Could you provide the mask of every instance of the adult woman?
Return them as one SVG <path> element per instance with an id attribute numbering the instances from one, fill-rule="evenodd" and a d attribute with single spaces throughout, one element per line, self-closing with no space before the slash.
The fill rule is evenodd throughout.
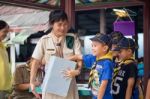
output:
<path id="1" fill-rule="evenodd" d="M 36 73 L 38 66 L 37 64 L 43 59 L 44 59 L 46 65 L 48 62 L 50 57 L 54 55 L 57 56 L 65 58 L 71 55 L 76 54 L 81 54 L 81 46 L 78 38 L 73 34 L 67 33 L 69 28 L 68 18 L 67 17 L 66 13 L 62 10 L 55 10 L 51 12 L 49 16 L 49 23 L 52 29 L 50 33 L 49 34 L 42 37 L 37 44 L 37 45 L 33 53 L 32 58 L 34 58 L 32 65 L 30 83 L 32 91 L 38 98 L 39 96 L 35 93 L 34 88 L 35 88 L 34 81 Z M 73 79 L 70 86 L 67 97 L 63 97 L 56 95 L 48 93 L 46 93 L 42 94 L 42 98 L 45 99 L 79 99 L 78 94 L 75 79 Z M 67 70 L 66 75 L 66 76 L 74 78 L 74 77 L 80 73 L 81 65 L 80 63 L 80 66 L 75 70 Z M 47 68 L 46 66 L 45 68 Z"/>
<path id="2" fill-rule="evenodd" d="M 5 47 L 2 41 L 7 35 L 7 34 L 9 31 L 9 26 L 5 21 L 1 20 L 0 21 L 0 81 L 1 79 L 0 84 L 0 99 L 6 99 L 6 94 L 7 96 L 8 92 L 11 88 L 11 70 L 9 64 L 8 55 Z"/>

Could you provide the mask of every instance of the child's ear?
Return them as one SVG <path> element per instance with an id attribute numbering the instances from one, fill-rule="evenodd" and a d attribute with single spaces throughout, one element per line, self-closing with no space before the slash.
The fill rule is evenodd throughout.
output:
<path id="1" fill-rule="evenodd" d="M 104 51 L 108 51 L 109 47 L 105 45 L 104 47 Z"/>

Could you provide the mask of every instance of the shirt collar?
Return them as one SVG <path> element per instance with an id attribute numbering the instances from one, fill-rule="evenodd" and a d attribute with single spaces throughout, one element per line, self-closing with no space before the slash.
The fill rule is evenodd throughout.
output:
<path id="1" fill-rule="evenodd" d="M 0 46 L 1 48 L 5 48 L 4 43 L 0 42 Z"/>
<path id="2" fill-rule="evenodd" d="M 110 50 L 107 54 L 101 57 L 96 59 L 97 61 L 100 60 L 104 59 L 108 59 L 112 60 L 113 59 L 112 52 Z"/>
<path id="3" fill-rule="evenodd" d="M 52 32 L 48 34 L 48 37 L 52 37 L 55 42 L 62 42 L 62 41 L 64 38 L 64 36 L 58 38 L 58 36 L 57 38 L 53 32 Z"/>

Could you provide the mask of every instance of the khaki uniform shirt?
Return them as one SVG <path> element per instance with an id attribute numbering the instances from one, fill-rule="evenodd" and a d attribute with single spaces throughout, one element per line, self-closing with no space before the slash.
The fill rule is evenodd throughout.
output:
<path id="1" fill-rule="evenodd" d="M 13 86 L 13 90 L 12 95 L 11 95 L 13 99 L 35 99 L 35 97 L 30 91 L 29 93 L 29 89 L 22 91 L 17 89 L 17 85 L 22 84 L 29 84 L 30 80 L 30 71 L 29 67 L 26 66 L 26 63 L 25 65 L 21 65 L 17 67 L 14 73 Z M 42 70 L 39 69 L 37 74 L 37 78 L 36 79 L 40 82 L 42 82 L 43 77 L 43 73 Z"/>
<path id="2" fill-rule="evenodd" d="M 78 37 L 73 34 L 68 33 L 67 36 L 72 36 L 74 39 L 74 44 L 72 49 L 68 48 L 66 42 L 66 37 L 57 38 L 53 33 L 49 33 L 51 34 L 46 35 L 41 38 L 37 44 L 32 56 L 34 58 L 41 61 L 43 57 L 45 61 L 47 64 L 51 56 L 55 55 L 56 57 L 57 55 L 56 44 L 54 43 L 59 42 L 61 43 L 61 49 L 60 49 L 62 52 L 64 58 L 65 58 L 71 55 L 77 54 L 81 54 L 81 45 Z M 78 94 L 77 87 L 75 79 L 73 79 L 71 83 L 67 97 L 62 97 L 52 94 L 48 94 L 46 93 L 41 95 L 45 98 L 42 99 L 79 99 Z"/>
<path id="3" fill-rule="evenodd" d="M 55 42 L 61 42 L 62 48 L 63 57 L 65 58 L 71 55 L 77 54 L 81 54 L 81 45 L 79 40 L 78 37 L 73 34 L 66 34 L 72 36 L 75 38 L 74 45 L 72 49 L 68 48 L 66 44 L 65 37 L 62 37 L 58 39 L 53 33 L 50 33 L 50 34 L 43 36 L 38 42 L 36 46 L 32 55 L 32 57 L 36 59 L 41 61 L 44 56 L 45 63 L 46 62 L 47 64 L 50 58 L 50 56 L 57 55 Z"/>

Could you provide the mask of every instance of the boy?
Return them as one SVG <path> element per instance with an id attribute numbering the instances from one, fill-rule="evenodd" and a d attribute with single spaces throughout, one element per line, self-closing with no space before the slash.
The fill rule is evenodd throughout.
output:
<path id="1" fill-rule="evenodd" d="M 118 55 L 119 54 L 118 51 L 114 51 L 114 50 L 117 46 L 117 44 L 124 36 L 121 32 L 117 31 L 115 31 L 110 34 L 112 45 L 110 53 L 111 51 L 113 58 L 114 65 L 115 63 L 114 70 L 114 75 L 112 76 L 114 76 L 119 72 L 117 71 L 121 68 L 116 64 L 119 64 L 120 61 Z"/>
<path id="2" fill-rule="evenodd" d="M 89 86 L 91 89 L 93 95 L 93 99 L 112 99 L 112 96 L 110 92 L 111 90 L 111 85 L 113 70 L 113 66 L 112 57 L 109 53 L 109 48 L 111 48 L 111 40 L 109 36 L 105 34 L 102 34 L 98 35 L 94 36 L 96 37 L 91 38 L 92 44 L 92 55 L 79 55 L 71 56 L 70 59 L 73 60 L 83 60 L 84 63 L 86 67 L 91 68 L 90 76 L 89 81 Z M 92 69 L 91 67 L 92 65 Z"/>
<path id="3" fill-rule="evenodd" d="M 14 73 L 13 87 L 13 91 L 11 96 L 12 98 L 13 99 L 37 99 L 33 94 L 32 92 L 29 92 L 30 85 L 29 81 L 30 83 L 30 70 L 32 62 L 32 59 L 30 59 L 30 61 L 29 59 L 25 65 L 21 65 L 17 67 Z M 42 69 L 38 69 L 38 74 L 37 72 L 35 84 L 36 86 L 40 86 L 41 82 L 42 83 L 44 71 L 43 73 Z"/>
<path id="4" fill-rule="evenodd" d="M 117 46 L 117 44 L 124 36 L 121 32 L 117 31 L 115 31 L 110 34 L 112 46 L 111 49 L 114 61 L 117 61 L 118 63 L 118 52 L 117 51 L 113 51 L 113 48 L 114 50 Z"/>
<path id="5" fill-rule="evenodd" d="M 110 34 L 112 45 L 111 51 L 112 50 L 117 47 L 117 43 L 125 36 L 120 32 L 118 31 L 114 31 L 111 33 Z"/>
<path id="6" fill-rule="evenodd" d="M 115 76 L 112 83 L 112 90 L 113 98 L 116 99 L 131 99 L 133 92 L 133 91 L 135 87 L 137 76 L 137 68 L 135 60 L 133 58 L 134 51 L 136 47 L 135 43 L 132 39 L 128 38 L 124 38 L 120 40 L 117 46 L 114 50 L 117 51 L 119 51 L 119 57 L 120 61 L 121 61 L 119 65 L 120 65 L 120 68 L 118 72 Z"/>

